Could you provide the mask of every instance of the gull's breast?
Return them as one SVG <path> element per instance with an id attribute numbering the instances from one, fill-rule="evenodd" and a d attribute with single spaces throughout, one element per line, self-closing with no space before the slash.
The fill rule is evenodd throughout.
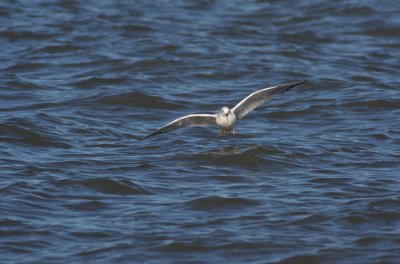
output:
<path id="1" fill-rule="evenodd" d="M 216 118 L 216 122 L 219 127 L 226 129 L 230 129 L 234 127 L 236 121 L 236 117 L 233 113 L 229 113 L 227 117 L 222 115 L 218 113 Z"/>

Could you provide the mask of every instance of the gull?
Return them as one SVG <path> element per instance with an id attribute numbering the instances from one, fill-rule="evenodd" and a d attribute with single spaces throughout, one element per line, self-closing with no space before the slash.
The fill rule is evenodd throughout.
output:
<path id="1" fill-rule="evenodd" d="M 265 88 L 252 93 L 239 102 L 236 106 L 231 109 L 225 106 L 221 108 L 217 114 L 192 114 L 181 117 L 169 123 L 144 137 L 141 138 L 141 140 L 157 135 L 173 131 L 182 128 L 200 126 L 208 126 L 217 125 L 219 128 L 219 132 L 217 136 L 224 136 L 230 133 L 234 135 L 236 134 L 235 127 L 237 121 L 241 119 L 257 107 L 261 105 L 265 102 L 285 92 L 294 87 L 307 81 L 306 79 L 301 81 L 288 83 L 280 85 Z"/>

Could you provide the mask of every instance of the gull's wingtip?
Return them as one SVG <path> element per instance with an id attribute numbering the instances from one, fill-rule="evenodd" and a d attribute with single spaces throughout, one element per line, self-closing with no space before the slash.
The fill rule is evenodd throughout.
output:
<path id="1" fill-rule="evenodd" d="M 281 90 L 280 93 L 281 94 L 282 94 L 294 87 L 303 83 L 308 82 L 308 81 L 309 80 L 305 79 L 297 82 L 288 83 L 281 86 L 281 87 L 285 87 L 285 86 L 287 87 L 283 89 L 285 90 Z"/>
<path id="2" fill-rule="evenodd" d="M 309 81 L 306 79 L 303 80 L 291 83 L 295 86 Z"/>
<path id="3" fill-rule="evenodd" d="M 148 134 L 142 137 L 137 138 L 137 141 L 141 141 L 147 139 L 147 138 L 152 136 L 154 134 Z"/>
<path id="4" fill-rule="evenodd" d="M 153 135 L 146 135 L 146 136 L 138 138 L 137 140 L 140 141 L 142 141 L 150 137 L 151 136 Z"/>

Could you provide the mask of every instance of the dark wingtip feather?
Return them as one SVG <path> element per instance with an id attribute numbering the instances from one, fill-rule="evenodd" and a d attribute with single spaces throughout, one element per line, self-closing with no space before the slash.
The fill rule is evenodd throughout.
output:
<path id="1" fill-rule="evenodd" d="M 172 131 L 173 130 L 160 131 L 158 130 L 154 132 L 143 137 L 138 139 L 139 140 L 143 140 L 153 136 L 167 133 Z"/>
<path id="2" fill-rule="evenodd" d="M 138 139 L 139 140 L 141 141 L 146 139 L 150 137 L 159 134 L 155 132 L 154 132 L 150 134 L 149 134 Z"/>
<path id="3" fill-rule="evenodd" d="M 141 141 L 146 139 L 155 135 L 159 134 L 161 133 L 153 133 L 148 135 L 147 135 L 138 139 L 139 140 Z"/>
<path id="4" fill-rule="evenodd" d="M 292 83 L 285 84 L 289 86 L 285 89 L 286 90 L 281 91 L 281 95 L 282 94 L 287 91 L 296 86 L 303 83 L 307 82 L 309 80 L 304 80 L 296 82 Z"/>

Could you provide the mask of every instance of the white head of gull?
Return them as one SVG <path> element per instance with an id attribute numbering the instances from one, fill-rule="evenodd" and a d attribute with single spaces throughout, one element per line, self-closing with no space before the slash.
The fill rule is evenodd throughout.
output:
<path id="1" fill-rule="evenodd" d="M 231 109 L 227 107 L 222 107 L 220 111 L 216 114 L 193 114 L 181 117 L 169 123 L 150 134 L 140 139 L 144 139 L 159 134 L 170 132 L 180 128 L 199 126 L 206 126 L 217 125 L 219 128 L 218 136 L 223 136 L 229 134 L 230 132 L 235 135 L 235 127 L 237 120 L 241 119 L 254 109 L 270 99 L 277 96 L 302 83 L 306 82 L 306 79 L 301 81 L 288 83 L 276 86 L 268 87 L 252 93 L 239 102 L 236 106 Z"/>

